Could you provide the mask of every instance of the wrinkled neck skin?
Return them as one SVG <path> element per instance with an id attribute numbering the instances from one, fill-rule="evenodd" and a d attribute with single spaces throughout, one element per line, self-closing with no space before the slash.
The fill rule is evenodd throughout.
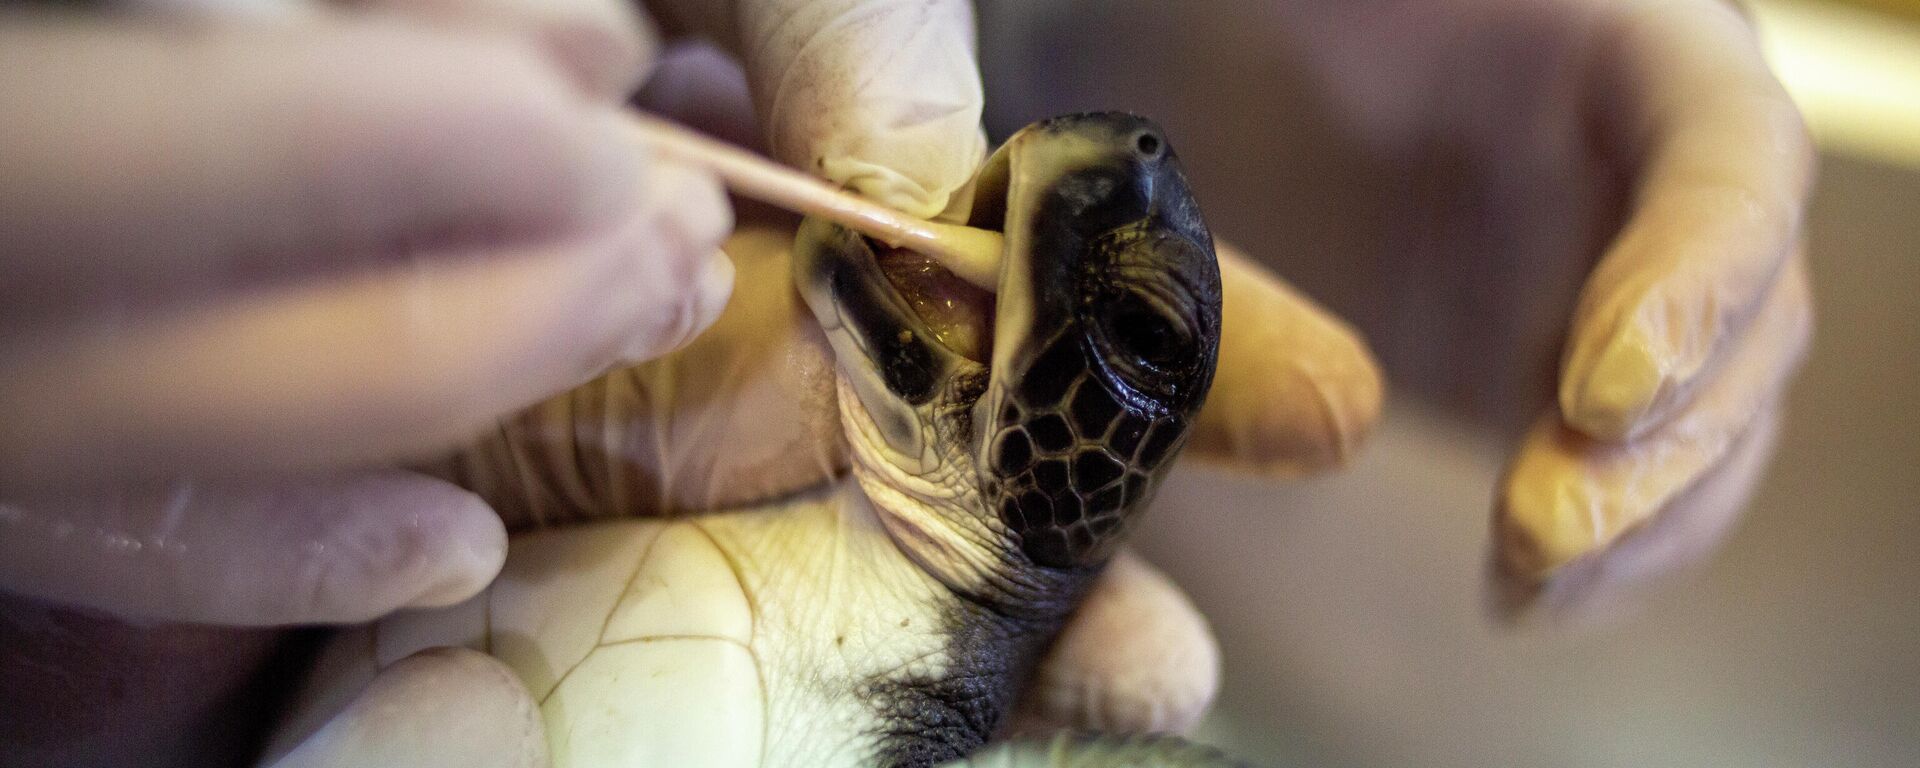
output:
<path id="1" fill-rule="evenodd" d="M 1034 665 L 1095 572 L 1009 568 L 996 516 L 982 513 L 967 440 L 936 439 L 922 474 L 909 473 L 882 454 L 868 414 L 843 390 L 842 415 L 854 448 L 853 483 L 841 483 L 827 499 L 797 500 L 774 510 L 712 517 L 700 521 L 734 566 L 754 609 L 753 651 L 760 662 L 767 705 L 766 765 L 931 765 L 962 757 L 994 736 Z M 941 418 L 942 429 L 967 425 Z"/>
<path id="2" fill-rule="evenodd" d="M 926 450 L 921 457 L 900 457 L 890 448 L 851 385 L 842 379 L 839 399 L 843 429 L 849 437 L 853 477 L 873 504 L 883 526 L 903 552 L 917 565 L 957 595 L 973 602 L 1035 621 L 1061 620 L 1073 603 L 1059 604 L 1063 598 L 1076 598 L 1097 569 L 1065 570 L 1040 568 L 1020 555 L 1013 533 L 981 496 L 982 481 L 976 463 L 979 439 L 973 435 L 974 404 L 989 384 L 984 367 L 960 372 L 943 384 L 949 391 L 932 401 L 939 404 L 928 420 L 932 434 L 919 442 Z"/>

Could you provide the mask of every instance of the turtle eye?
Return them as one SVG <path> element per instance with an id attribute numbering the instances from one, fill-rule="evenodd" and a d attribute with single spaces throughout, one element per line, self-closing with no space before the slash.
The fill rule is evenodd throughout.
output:
<path id="1" fill-rule="evenodd" d="M 1192 339 L 1183 326 L 1137 295 L 1130 293 L 1119 301 L 1108 316 L 1109 337 L 1118 343 L 1121 348 L 1149 366 L 1162 369 L 1175 368 L 1191 352 Z"/>

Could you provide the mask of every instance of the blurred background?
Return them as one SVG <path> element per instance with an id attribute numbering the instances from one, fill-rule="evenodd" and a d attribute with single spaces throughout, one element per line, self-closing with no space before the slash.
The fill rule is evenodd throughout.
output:
<path id="1" fill-rule="evenodd" d="M 1793 390 L 1777 456 L 1743 523 L 1713 561 L 1664 585 L 1626 617 L 1577 628 L 1506 628 L 1488 617 L 1484 595 L 1492 489 L 1519 427 L 1545 403 L 1558 353 L 1555 341 L 1579 278 L 1617 221 L 1618 185 L 1597 183 L 1540 93 L 1556 93 L 1550 51 L 1565 33 L 1555 24 L 1476 26 L 1474 19 L 1426 19 L 1383 32 L 1378 21 L 1408 3 L 1233 2 L 1234 12 L 1182 15 L 1146 2 L 1007 2 L 983 4 L 983 57 L 996 136 L 1036 116 L 1073 108 L 1132 108 L 1165 122 L 1220 237 L 1240 244 L 1367 331 L 1394 382 L 1385 420 L 1350 469 L 1334 477 L 1286 484 L 1186 469 L 1163 494 L 1146 530 L 1146 553 L 1192 591 L 1221 634 L 1227 682 L 1201 737 L 1264 764 L 1284 766 L 1920 766 L 1920 412 L 1913 394 L 1920 364 L 1920 2 L 1747 2 L 1780 77 L 1807 114 L 1824 167 L 1806 225 L 1819 316 L 1812 356 Z M 1438 122 L 1403 117 L 1435 106 L 1422 99 L 1476 99 Z M 1396 70 L 1391 54 L 1434 47 L 1427 73 Z M 1491 45 L 1506 55 L 1458 55 Z M 1460 86 L 1422 80 L 1438 70 Z"/>

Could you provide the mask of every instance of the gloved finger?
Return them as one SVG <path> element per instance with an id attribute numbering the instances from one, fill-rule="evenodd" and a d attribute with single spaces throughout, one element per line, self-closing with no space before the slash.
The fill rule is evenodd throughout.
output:
<path id="1" fill-rule="evenodd" d="M 1128 733 L 1138 732 L 1181 733 L 1194 727 L 1212 703 L 1220 681 L 1219 649 L 1210 627 L 1187 597 L 1163 574 L 1130 551 L 1122 551 L 1108 566 L 1039 666 L 1015 713 L 1015 732 L 1036 733 L 1062 728 Z"/>
<path id="2" fill-rule="evenodd" d="M 660 515 L 747 506 L 821 483 L 845 470 L 847 458 L 836 399 L 832 356 L 821 332 L 792 289 L 790 256 L 796 219 L 791 213 L 737 200 L 739 222 L 723 246 L 736 268 L 733 299 L 713 324 L 688 345 L 658 359 L 612 372 L 513 416 L 445 459 L 420 468 L 479 493 L 512 528 L 607 516 Z M 709 45 L 683 44 L 668 47 L 636 101 L 645 109 L 746 147 L 759 142 L 741 65 Z"/>
<path id="3" fill-rule="evenodd" d="M 268 764 L 274 768 L 359 768 L 365 766 L 405 766 L 409 768 L 544 768 L 550 761 L 541 711 L 515 673 L 492 656 L 463 648 L 435 648 L 414 654 L 387 667 L 344 710 L 284 756 Z"/>
<path id="4" fill-rule="evenodd" d="M 722 247 L 736 267 L 733 296 L 716 321 L 688 345 L 658 359 L 613 371 L 513 416 L 456 452 L 421 468 L 477 492 L 505 519 L 510 529 L 599 517 L 662 515 L 746 506 L 825 482 L 845 469 L 847 458 L 836 398 L 833 358 L 822 333 L 793 290 L 790 259 L 795 218 L 791 213 L 737 200 L 739 222 Z M 739 65 L 709 46 L 681 45 L 669 48 L 637 99 L 647 110 L 748 146 L 755 141 L 751 108 Z"/>
<path id="5" fill-rule="evenodd" d="M 1614 544 L 1570 562 L 1542 582 L 1537 575 L 1513 572 L 1497 560 L 1492 574 L 1495 606 L 1501 617 L 1514 622 L 1537 617 L 1557 625 L 1602 624 L 1632 610 L 1642 590 L 1660 579 L 1705 560 L 1731 533 L 1771 456 L 1780 427 L 1781 407 L 1776 403 L 1763 408 L 1727 458 L 1673 498 L 1666 508 L 1638 527 L 1623 533 Z"/>
<path id="6" fill-rule="evenodd" d="M 693 0 L 648 0 L 648 6 L 666 32 L 702 35 L 719 42 L 742 60 L 771 156 L 911 214 L 928 218 L 947 208 L 955 192 L 970 180 L 986 153 L 980 122 L 984 100 L 976 58 L 971 4 L 963 0 L 746 0 L 722 4 Z"/>
<path id="7" fill-rule="evenodd" d="M 1730 460 L 1757 417 L 1777 401 L 1787 380 L 1803 358 L 1811 333 L 1811 300 L 1803 259 L 1796 257 L 1718 373 L 1690 403 L 1689 407 L 1654 430 L 1624 444 L 1596 441 L 1546 417 L 1527 437 L 1504 482 L 1497 511 L 1498 557 L 1504 570 L 1515 578 L 1539 584 L 1578 559 L 1613 546 L 1624 534 L 1668 513 L 1705 477 Z"/>
<path id="8" fill-rule="evenodd" d="M 536 43 L 589 94 L 621 102 L 638 87 L 659 47 L 653 26 L 630 0 L 329 0 L 357 10 L 388 12 L 433 24 L 469 28 L 526 37 Z"/>
<path id="9" fill-rule="evenodd" d="M 1814 165 L 1811 146 L 1796 109 L 1767 69 L 1748 23 L 1731 7 L 1718 3 L 1636 2 L 1617 6 L 1611 28 L 1618 54 L 1604 59 L 1595 107 L 1604 134 L 1616 137 L 1615 155 L 1636 159 L 1630 220 L 1585 287 L 1574 319 L 1559 394 L 1561 410 L 1569 426 L 1600 440 L 1626 440 L 1653 429 L 1682 410 L 1706 387 L 1714 365 L 1742 336 L 1796 244 Z"/>
<path id="10" fill-rule="evenodd" d="M 1191 455 L 1266 473 L 1297 476 L 1338 466 L 1353 456 L 1379 416 L 1383 395 L 1382 376 L 1363 339 L 1350 327 L 1228 245 L 1217 243 L 1223 286 L 1223 324 L 1217 373 L 1190 442 Z"/>
<path id="11" fill-rule="evenodd" d="M 0 589 L 51 601 L 151 619 L 235 626 L 365 622 L 400 608 L 450 605 L 473 595 L 490 582 L 505 560 L 506 534 L 496 515 L 472 494 L 439 480 L 400 471 L 382 471 L 307 480 L 230 484 L 177 481 L 50 497 L 11 496 L 0 501 Z"/>
<path id="12" fill-rule="evenodd" d="M 94 19 L 26 15 L 0 27 L 0 111 L 14 117 L 0 124 L 0 249 L 10 266 L 0 277 L 0 324 L 58 324 L 85 313 L 194 302 L 214 291 L 280 285 L 292 279 L 392 265 L 431 255 L 470 257 L 491 252 L 469 246 L 533 243 L 613 225 L 645 203 L 647 155 L 623 129 L 614 108 L 588 103 L 526 44 L 508 39 L 438 34 L 395 23 L 318 19 L 300 24 L 121 25 Z M 719 218 L 713 198 L 695 198 L 680 205 L 683 219 Z"/>
<path id="13" fill-rule="evenodd" d="M 615 364 L 650 358 L 687 342 L 718 315 L 731 289 L 732 267 L 716 247 L 728 224 L 718 186 L 706 175 L 658 163 L 645 178 L 649 203 L 618 226 L 553 245 L 492 248 L 486 255 L 434 256 L 337 281 L 229 297 L 210 297 L 194 311 L 108 316 L 92 327 L 0 341 L 0 462 L 0 487 L 46 486 L 173 476 L 230 476 L 251 471 L 316 469 L 439 451 L 470 437 L 494 419 L 593 378 Z M 704 219 L 685 218 L 687 206 L 714 214 Z"/>
<path id="14" fill-rule="evenodd" d="M 497 417 L 588 380 L 613 364 L 653 357 L 688 341 L 717 316 L 731 289 L 732 266 L 719 251 L 652 263 L 635 252 L 700 253 L 708 233 L 679 233 L 645 220 L 594 241 L 493 260 L 451 260 L 375 275 L 351 283 L 288 291 L 165 317 L 96 337 L 40 340 L 47 351 L 10 360 L 0 371 L 0 419 L 10 426 L 0 436 L 0 487 L 46 486 L 179 474 L 228 477 L 250 471 L 318 469 L 440 450 L 470 436 Z M 693 185 L 690 194 L 719 194 L 706 185 Z"/>
<path id="15" fill-rule="evenodd" d="M 177 21 L 186 18 L 218 22 L 247 21 L 310 21 L 336 7 L 361 12 L 389 13 L 407 19 L 451 29 L 459 28 L 524 39 L 536 45 L 586 93 L 607 99 L 622 100 L 636 88 L 659 46 L 653 26 L 630 0 L 124 0 L 126 8 Z"/>

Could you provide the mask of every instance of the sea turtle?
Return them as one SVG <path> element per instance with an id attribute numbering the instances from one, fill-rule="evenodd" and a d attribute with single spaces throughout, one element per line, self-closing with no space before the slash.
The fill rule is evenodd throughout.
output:
<path id="1" fill-rule="evenodd" d="M 840 423 L 851 455 L 851 472 L 838 482 L 771 503 L 688 518 L 603 521 L 517 535 L 500 578 L 484 594 L 453 608 L 402 613 L 331 640 L 294 728 L 279 744 L 311 759 L 325 739 L 300 740 L 381 669 L 422 649 L 459 645 L 493 654 L 517 672 L 541 707 L 554 765 L 564 768 L 651 766 L 930 765 L 965 757 L 995 735 L 1019 685 L 1150 498 L 1182 444 L 1212 380 L 1221 322 L 1221 286 L 1211 238 L 1162 131 L 1144 117 L 1092 112 L 1043 120 L 1017 133 L 990 157 L 975 181 L 971 225 L 1004 231 L 1007 243 L 995 295 L 929 301 L 935 270 L 825 221 L 806 220 L 795 238 L 792 273 L 837 360 Z M 1000 756 L 1074 754 L 1105 765 L 1115 755 L 1205 756 L 1147 741 L 1100 751 L 1070 739 Z"/>

